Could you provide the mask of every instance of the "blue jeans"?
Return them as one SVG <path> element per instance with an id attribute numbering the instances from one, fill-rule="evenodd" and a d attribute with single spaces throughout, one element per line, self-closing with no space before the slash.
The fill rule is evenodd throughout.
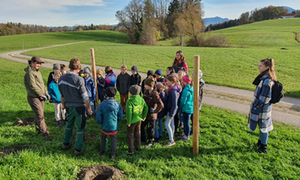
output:
<path id="1" fill-rule="evenodd" d="M 269 133 L 262 133 L 260 130 L 259 132 L 259 139 L 263 145 L 267 145 L 267 144 Z"/>
<path id="2" fill-rule="evenodd" d="M 174 125 L 174 116 L 172 120 L 171 118 L 170 120 L 169 113 L 167 113 L 165 125 L 169 136 L 169 140 L 172 142 L 174 142 L 174 136 L 173 138 L 175 128 Z"/>
<path id="3" fill-rule="evenodd" d="M 158 138 L 162 137 L 163 126 L 162 122 L 163 124 L 163 118 L 159 118 L 161 119 L 157 119 L 155 125 L 155 138 Z M 159 126 L 159 130 L 158 128 Z"/>
<path id="4" fill-rule="evenodd" d="M 190 134 L 191 129 L 190 126 L 190 122 L 191 114 L 183 112 L 180 113 L 180 117 L 179 117 L 181 122 L 183 122 L 184 126 L 184 134 L 188 137 Z"/>

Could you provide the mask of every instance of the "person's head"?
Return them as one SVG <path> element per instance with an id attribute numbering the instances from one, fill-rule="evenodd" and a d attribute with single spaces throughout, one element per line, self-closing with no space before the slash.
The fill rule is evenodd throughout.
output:
<path id="1" fill-rule="evenodd" d="M 182 78 L 181 83 L 184 87 L 185 86 L 189 84 L 191 85 L 191 81 L 192 83 L 191 78 L 189 75 L 184 75 Z"/>
<path id="2" fill-rule="evenodd" d="M 100 68 L 98 70 L 97 68 L 96 74 L 98 78 L 102 77 L 104 75 L 104 71 Z"/>
<path id="3" fill-rule="evenodd" d="M 260 74 L 267 74 L 271 80 L 273 80 L 277 81 L 277 79 L 275 71 L 275 64 L 273 59 L 269 58 L 265 59 L 264 59 L 260 61 L 258 68 Z"/>
<path id="4" fill-rule="evenodd" d="M 58 82 L 59 79 L 62 74 L 60 71 L 55 71 L 54 74 L 54 78 L 55 82 Z"/>
<path id="5" fill-rule="evenodd" d="M 126 65 L 122 65 L 121 68 L 121 72 L 123 76 L 125 74 L 127 70 L 127 66 Z"/>
<path id="6" fill-rule="evenodd" d="M 113 87 L 109 87 L 105 89 L 104 92 L 105 96 L 110 97 L 114 97 L 116 94 L 116 89 Z"/>
<path id="7" fill-rule="evenodd" d="M 166 72 L 167 77 L 168 76 L 173 73 L 175 72 L 173 67 L 167 67 Z"/>
<path id="8" fill-rule="evenodd" d="M 69 67 L 70 71 L 78 73 L 81 71 L 81 66 L 80 62 L 78 58 L 75 58 L 71 59 L 69 63 Z"/>
<path id="9" fill-rule="evenodd" d="M 141 90 L 141 87 L 137 85 L 132 85 L 129 89 L 130 96 L 137 95 L 139 95 Z"/>
<path id="10" fill-rule="evenodd" d="M 148 90 L 153 90 L 155 83 L 155 79 L 152 77 L 154 76 L 150 76 L 145 80 L 144 85 L 145 89 Z"/>
<path id="11" fill-rule="evenodd" d="M 178 74 L 178 78 L 181 82 L 183 76 L 187 75 L 186 74 L 186 72 L 181 70 L 179 70 L 177 74 Z"/>
<path id="12" fill-rule="evenodd" d="M 64 64 L 60 64 L 60 70 L 62 74 L 66 74 L 66 66 Z"/>
<path id="13" fill-rule="evenodd" d="M 155 85 L 156 89 L 160 92 L 167 90 L 167 87 L 162 83 L 160 82 Z"/>
<path id="14" fill-rule="evenodd" d="M 59 65 L 57 64 L 53 64 L 53 70 L 59 70 Z"/>
<path id="15" fill-rule="evenodd" d="M 176 85 L 176 81 L 177 81 L 175 76 L 168 76 L 166 82 L 166 84 L 168 87 L 172 87 Z"/>
<path id="16" fill-rule="evenodd" d="M 184 56 L 182 51 L 177 51 L 176 54 L 176 58 L 177 60 L 181 60 L 185 57 Z"/>
<path id="17" fill-rule="evenodd" d="M 85 78 L 89 78 L 90 76 L 90 72 L 91 74 L 90 69 L 89 67 L 85 67 L 83 71 L 83 73 L 85 77 Z"/>
<path id="18" fill-rule="evenodd" d="M 41 59 L 40 57 L 34 56 L 31 58 L 30 64 L 31 68 L 38 70 L 39 70 L 40 67 L 42 63 L 44 63 Z"/>
<path id="19" fill-rule="evenodd" d="M 160 79 L 162 76 L 162 69 L 158 69 L 155 71 L 155 75 L 156 79 Z"/>
<path id="20" fill-rule="evenodd" d="M 147 73 L 147 78 L 152 77 L 154 77 L 154 74 L 152 70 L 149 70 Z"/>
<path id="21" fill-rule="evenodd" d="M 131 71 L 132 75 L 136 75 L 138 72 L 138 68 L 135 64 L 133 67 L 132 65 Z"/>
<path id="22" fill-rule="evenodd" d="M 110 66 L 106 66 L 105 69 L 105 73 L 108 74 L 112 73 L 113 71 L 112 67 Z"/>

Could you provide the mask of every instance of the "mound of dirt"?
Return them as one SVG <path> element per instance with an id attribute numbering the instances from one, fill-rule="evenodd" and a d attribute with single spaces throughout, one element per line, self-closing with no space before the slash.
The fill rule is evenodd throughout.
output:
<path id="1" fill-rule="evenodd" d="M 15 154 L 19 152 L 20 151 L 24 150 L 31 149 L 31 147 L 27 145 L 17 145 L 9 147 L 3 149 L 0 151 L 0 155 L 4 156 L 7 155 L 11 154 L 11 153 Z"/>
<path id="2" fill-rule="evenodd" d="M 34 117 L 30 117 L 22 119 L 20 119 L 17 117 L 18 120 L 12 125 L 15 126 L 24 126 L 33 125 L 34 123 Z"/>
<path id="3" fill-rule="evenodd" d="M 78 175 L 77 180 L 112 180 L 121 179 L 125 179 L 125 177 L 123 173 L 118 169 L 114 167 L 105 165 L 92 165 L 94 166 L 84 167 L 83 167 L 81 172 Z"/>

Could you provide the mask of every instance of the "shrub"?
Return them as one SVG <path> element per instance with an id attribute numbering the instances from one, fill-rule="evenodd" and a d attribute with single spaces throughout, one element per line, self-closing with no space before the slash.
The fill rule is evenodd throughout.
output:
<path id="1" fill-rule="evenodd" d="M 228 45 L 227 39 L 224 37 L 220 35 L 214 36 L 210 36 L 206 34 L 202 34 L 197 36 L 197 42 L 195 38 L 191 38 L 186 42 L 187 46 L 207 47 L 227 47 Z"/>

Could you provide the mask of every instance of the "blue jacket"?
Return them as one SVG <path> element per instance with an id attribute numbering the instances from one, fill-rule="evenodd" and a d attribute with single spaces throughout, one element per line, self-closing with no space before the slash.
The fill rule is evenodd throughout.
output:
<path id="1" fill-rule="evenodd" d="M 168 112 L 170 117 L 174 117 L 178 109 L 178 103 L 180 95 L 181 90 L 182 90 L 180 86 L 178 85 L 177 85 L 173 86 L 174 87 L 168 89 L 169 92 L 168 93 L 167 111 Z"/>
<path id="2" fill-rule="evenodd" d="M 51 98 L 52 100 L 53 98 L 53 103 L 61 103 L 61 96 L 58 85 L 55 81 L 56 80 L 51 80 L 53 81 L 49 84 L 48 88 L 48 92 Z"/>
<path id="3" fill-rule="evenodd" d="M 96 91 L 94 81 L 92 77 L 91 76 L 88 78 L 84 77 L 85 82 L 85 86 L 89 97 L 90 99 L 95 100 Z"/>
<path id="4" fill-rule="evenodd" d="M 122 107 L 119 102 L 118 102 L 113 98 L 106 98 L 99 106 L 96 113 L 96 120 L 98 124 L 101 124 L 101 130 L 107 133 L 112 133 L 117 131 L 118 127 L 118 122 L 122 120 L 123 118 L 123 111 Z"/>
<path id="5" fill-rule="evenodd" d="M 105 80 L 105 84 L 104 89 L 106 89 L 108 87 L 114 87 L 116 82 L 116 76 L 114 72 L 113 72 L 108 75 L 106 75 Z"/>
<path id="6" fill-rule="evenodd" d="M 193 114 L 193 87 L 189 86 L 191 85 L 189 84 L 184 87 L 182 92 L 180 101 L 179 110 L 181 110 L 181 111 L 189 114 Z"/>
<path id="7" fill-rule="evenodd" d="M 167 102 L 168 104 L 167 97 L 168 99 L 167 94 L 167 92 L 165 91 L 163 91 L 159 93 L 159 95 L 164 105 L 164 107 L 158 114 L 157 118 L 160 119 L 164 117 L 165 115 L 166 117 L 167 111 Z"/>

